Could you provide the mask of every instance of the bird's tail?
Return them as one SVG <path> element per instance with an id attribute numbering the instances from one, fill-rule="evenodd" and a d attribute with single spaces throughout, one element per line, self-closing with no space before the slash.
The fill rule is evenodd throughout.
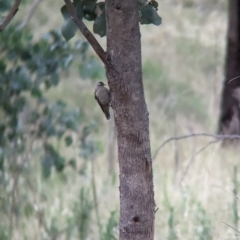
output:
<path id="1" fill-rule="evenodd" d="M 102 106 L 102 110 L 105 115 L 107 120 L 111 119 L 110 118 L 109 106 Z"/>

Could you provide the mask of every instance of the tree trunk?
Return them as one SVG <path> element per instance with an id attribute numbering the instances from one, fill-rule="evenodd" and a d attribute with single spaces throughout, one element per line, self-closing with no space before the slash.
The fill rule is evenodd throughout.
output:
<path id="1" fill-rule="evenodd" d="M 155 210 L 152 170 L 152 164 L 149 135 L 149 124 L 148 113 L 145 101 L 142 78 L 140 34 L 138 18 L 138 0 L 106 0 L 107 36 L 107 60 L 113 67 L 107 67 L 106 72 L 112 97 L 112 103 L 117 131 L 118 149 L 118 157 L 120 172 L 120 217 L 119 230 L 120 240 L 152 240 L 154 237 L 154 208 Z"/>
<path id="2" fill-rule="evenodd" d="M 229 0 L 229 11 L 228 15 L 229 21 L 228 21 L 227 44 L 226 58 L 225 69 L 225 79 L 222 94 L 221 113 L 220 115 L 218 132 L 221 134 L 227 134 L 232 135 L 234 134 L 239 135 L 240 133 L 240 81 L 240 0 Z"/>
<path id="3" fill-rule="evenodd" d="M 109 120 L 108 139 L 108 152 L 107 156 L 108 162 L 108 172 L 109 176 L 114 175 L 115 175 L 115 169 L 116 153 L 115 155 L 116 149 L 116 130 L 115 125 L 114 118 L 112 118 Z"/>

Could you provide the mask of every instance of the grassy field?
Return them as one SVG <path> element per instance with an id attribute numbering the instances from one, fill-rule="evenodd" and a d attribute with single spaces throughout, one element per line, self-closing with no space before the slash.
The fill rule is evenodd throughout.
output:
<path id="1" fill-rule="evenodd" d="M 217 127 L 224 65 L 227 18 L 227 7 L 225 2 L 220 0 L 204 1 L 193 1 L 189 0 L 175 1 L 159 1 L 159 12 L 163 19 L 163 23 L 160 27 L 152 26 L 141 26 L 142 39 L 143 75 L 147 103 L 150 116 L 151 146 L 153 155 L 159 146 L 170 137 L 204 132 L 215 134 Z M 235 231 L 223 223 L 224 221 L 233 227 L 238 228 L 238 199 L 236 198 L 240 179 L 239 172 L 239 159 L 236 149 L 222 149 L 220 143 L 207 144 L 214 139 L 202 136 L 170 142 L 162 147 L 153 161 L 155 198 L 157 208 L 155 226 L 155 239 L 178 240 L 205 240 L 236 239 Z M 36 170 L 32 175 L 33 182 L 37 187 L 38 193 L 26 192 L 35 204 L 34 208 L 35 214 L 22 219 L 14 233 L 14 239 L 86 239 L 90 240 L 103 239 L 116 239 L 119 206 L 118 173 L 117 158 L 114 159 L 114 171 L 109 175 L 107 164 L 108 145 L 109 123 L 104 121 L 101 113 L 93 98 L 94 81 L 80 79 L 75 68 L 68 75 L 64 75 L 62 83 L 48 94 L 50 98 L 66 100 L 70 107 L 85 109 L 87 118 L 98 123 L 100 130 L 96 138 L 101 141 L 103 152 L 84 164 L 85 168 L 84 174 L 74 173 L 68 168 L 63 175 L 54 174 L 50 180 L 42 181 L 40 169 L 36 163 Z M 52 1 L 49 9 L 50 1 L 43 1 L 36 13 L 36 18 L 32 18 L 30 25 L 37 26 L 36 38 L 42 36 L 49 28 L 49 23 L 54 27 L 58 27 L 63 22 L 58 9 L 62 6 L 62 1 Z M 44 224 L 39 224 L 41 208 L 44 210 Z M 78 171 L 83 166 L 83 159 L 78 157 Z M 56 233 L 57 238 L 50 238 L 46 230 L 50 228 L 52 236 Z M 113 236 L 108 232 L 106 226 L 113 227 Z M 102 45 L 105 46 L 105 39 L 98 38 Z M 63 149 L 65 155 L 72 154 L 68 150 Z M 25 14 L 21 10 L 19 18 Z M 79 33 L 75 38 L 82 38 Z M 103 226 L 101 235 L 98 231 Z"/>

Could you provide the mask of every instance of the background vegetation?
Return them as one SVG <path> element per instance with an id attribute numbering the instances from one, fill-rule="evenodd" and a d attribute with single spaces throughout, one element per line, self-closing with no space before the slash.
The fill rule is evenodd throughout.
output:
<path id="1" fill-rule="evenodd" d="M 43 1 L 26 27 L 17 38 L 4 39 L 6 32 L 1 33 L 0 46 L 17 52 L 13 59 L 9 58 L 6 69 L 1 65 L 2 76 L 10 69 L 15 69 L 13 74 L 19 74 L 17 64 L 27 70 L 30 84 L 23 83 L 20 96 L 16 90 L 13 94 L 17 105 L 9 115 L 23 125 L 12 125 L 16 128 L 4 130 L 5 146 L 1 142 L 0 173 L 0 239 L 105 239 L 117 239 L 117 226 L 119 207 L 117 158 L 115 153 L 113 169 L 109 172 L 109 152 L 113 147 L 109 139 L 112 129 L 112 124 L 106 121 L 93 97 L 94 84 L 97 80 L 105 81 L 104 70 L 79 32 L 68 44 L 55 32 L 46 39 L 46 34 L 51 30 L 60 28 L 63 21 L 60 10 L 63 3 L 59 1 Z M 146 95 L 150 118 L 151 144 L 153 153 L 169 137 L 201 132 L 215 133 L 217 124 L 225 53 L 225 41 L 227 21 L 227 1 L 219 0 L 204 1 L 184 0 L 180 1 L 166 0 L 159 2 L 159 12 L 163 22 L 161 26 L 142 26 L 143 75 Z M 160 150 L 153 163 L 156 206 L 155 239 L 205 239 L 235 239 L 235 231 L 223 224 L 224 221 L 237 229 L 239 220 L 237 195 L 239 186 L 239 159 L 236 149 L 221 149 L 219 144 L 211 145 L 197 156 L 193 155 L 212 139 L 204 137 L 197 137 L 169 143 Z M 22 6 L 11 24 L 12 28 L 22 21 L 29 8 L 27 5 Z M 9 123 L 8 113 L 1 101 L 0 124 Z M 31 59 L 21 57 L 21 47 L 32 52 Z M 51 64 L 56 68 L 42 67 L 46 70 L 39 73 L 39 66 Z M 1 62 L 6 61 L 6 53 L 1 50 Z M 50 45 L 52 49 L 51 57 L 44 52 Z M 33 113 L 39 114 L 32 123 L 26 116 L 37 116 Z M 105 47 L 105 38 L 97 38 Z M 65 45 L 55 52 L 56 42 L 61 46 Z M 16 133 L 12 139 L 7 135 L 12 131 Z M 27 137 L 19 140 L 27 130 Z M 29 35 L 33 35 L 29 45 Z M 191 164 L 186 173 L 189 160 Z M 36 50 L 38 43 L 41 51 Z M 27 80 L 25 75 L 20 79 Z M 51 58 L 53 62 L 46 62 Z"/>

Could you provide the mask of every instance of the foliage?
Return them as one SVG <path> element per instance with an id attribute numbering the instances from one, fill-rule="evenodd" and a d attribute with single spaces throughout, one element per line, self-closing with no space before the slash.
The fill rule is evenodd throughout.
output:
<path id="1" fill-rule="evenodd" d="M 173 129 L 170 124 L 174 124 L 174 118 L 165 118 L 167 112 L 161 110 L 164 106 L 163 98 L 170 99 L 172 92 L 168 90 L 172 86 L 177 98 L 181 103 L 183 97 L 189 103 L 204 104 L 204 116 L 211 125 L 204 125 L 197 117 L 193 119 L 185 112 L 185 105 L 181 104 L 180 108 L 176 107 L 178 134 L 185 134 L 189 132 L 200 132 L 215 131 L 215 125 L 218 114 L 219 103 L 217 95 L 222 90 L 218 80 L 222 78 L 221 66 L 223 66 L 225 44 L 225 29 L 221 24 L 226 21 L 225 7 L 224 12 L 219 12 L 219 2 L 227 2 L 226 1 L 193 1 L 197 3 L 191 8 L 176 8 L 176 1 L 161 1 L 161 9 L 167 9 L 163 30 L 142 27 L 142 35 L 147 37 L 142 44 L 144 59 L 144 85 L 150 114 L 152 143 L 153 147 L 158 146 L 164 141 L 173 135 Z M 238 148 L 228 151 L 222 151 L 217 147 L 208 149 L 199 154 L 184 182 L 178 181 L 185 168 L 189 157 L 207 143 L 208 139 L 196 138 L 180 141 L 178 149 L 179 155 L 179 171 L 176 177 L 177 181 L 175 185 L 171 176 L 175 174 L 173 168 L 173 144 L 166 145 L 154 163 L 154 173 L 156 204 L 159 209 L 156 213 L 155 239 L 163 238 L 168 239 L 172 225 L 179 239 L 201 239 L 196 233 L 202 227 L 197 218 L 200 208 L 196 206 L 196 202 L 200 202 L 205 211 L 205 217 L 212 221 L 203 221 L 206 229 L 208 223 L 211 230 L 213 239 L 236 239 L 235 231 L 221 223 L 225 221 L 234 227 L 233 211 L 237 211 L 233 204 L 233 194 L 228 190 L 233 184 L 232 164 L 236 164 L 239 168 Z M 78 198 L 79 189 L 89 181 L 88 166 L 84 169 L 84 175 L 79 175 L 66 167 L 64 171 L 59 174 L 53 174 L 45 182 L 40 178 L 39 159 L 43 148 L 37 145 L 30 159 L 33 165 L 31 169 L 24 168 L 22 175 L 31 174 L 28 178 L 33 184 L 35 194 L 27 184 L 20 184 L 19 190 L 24 197 L 19 198 L 18 202 L 19 208 L 14 210 L 18 210 L 18 225 L 13 230 L 24 239 L 53 239 L 47 235 L 44 227 L 39 220 L 43 219 L 46 223 L 48 228 L 54 232 L 54 223 L 62 235 L 54 239 L 66 239 L 70 239 L 79 239 L 75 217 L 75 208 L 71 206 Z M 102 223 L 105 228 L 112 206 L 118 210 L 118 196 L 115 191 L 119 185 L 118 180 L 113 184 L 106 185 L 110 178 L 106 171 L 106 158 L 98 155 L 95 159 L 99 212 Z M 8 234 L 8 217 L 5 212 L 10 211 L 10 195 L 13 191 L 1 181 L 0 186 L 0 239 L 11 239 Z M 162 204 L 163 200 L 162 188 L 163 177 L 166 173 L 170 176 L 167 180 L 168 192 L 173 208 L 174 224 L 169 225 L 171 217 L 169 206 Z M 73 152 L 72 148 L 75 144 L 75 134 L 69 134 L 72 138 L 74 144 L 65 149 L 65 135 L 63 136 L 61 145 L 51 137 L 50 143 L 55 150 L 68 155 Z M 57 1 L 42 1 L 41 6 L 33 17 L 33 25 L 35 25 L 38 15 L 46 19 L 49 13 L 48 8 Z M 91 228 L 88 233 L 88 239 L 100 239 L 94 216 L 90 210 L 91 220 Z M 81 73 L 92 74 L 92 69 L 86 71 L 85 64 L 88 60 L 82 61 L 82 54 L 79 61 L 75 61 Z M 180 96 L 181 88 L 175 87 L 176 81 L 183 83 L 193 94 Z M 72 91 L 65 92 L 61 99 L 75 100 L 75 88 L 71 87 Z M 85 81 L 84 90 L 84 95 L 92 96 L 92 85 Z M 53 86 L 48 94 L 52 98 L 63 88 Z M 75 170 L 81 161 L 73 158 L 66 165 L 71 162 Z M 74 84 L 79 78 L 66 78 L 67 84 Z M 31 30 L 39 35 L 42 30 L 39 26 Z M 198 108 L 198 105 L 193 105 L 190 109 L 194 115 Z M 17 13 L 16 18 L 27 11 L 22 9 Z M 164 134 L 159 134 L 157 130 L 165 128 Z M 8 189 L 8 197 L 5 197 L 4 188 Z M 88 112 L 88 118 L 92 120 L 93 114 Z M 200 36 L 195 36 L 195 31 L 200 31 Z M 40 217 L 45 210 L 45 219 Z M 81 97 L 82 105 L 87 101 Z M 88 44 L 78 41 L 77 45 Z M 47 24 L 53 24 L 52 17 Z M 171 101 L 166 107 L 172 108 Z M 191 203 L 191 198 L 196 199 L 195 203 Z M 195 6 L 203 10 L 198 12 Z M 69 112 L 69 105 L 64 109 Z M 40 204 L 36 203 L 35 199 L 39 199 Z M 149 66 L 148 59 L 154 67 Z M 50 102 L 49 107 L 56 103 Z M 92 139 L 92 133 L 87 137 Z M 82 119 L 79 123 L 81 130 Z M 54 166 L 50 171 L 54 173 Z M 208 4 L 213 4 L 210 9 Z M 156 121 L 156 126 L 151 122 Z M 6 159 L 4 165 L 6 170 Z M 182 202 L 185 196 L 186 201 Z M 59 209 L 55 206 L 59 204 Z M 192 128 L 188 127 L 190 123 Z"/>
<path id="2" fill-rule="evenodd" d="M 105 2 L 97 2 L 97 0 L 73 0 L 73 4 L 80 19 L 85 19 L 89 21 L 94 21 L 93 26 L 93 32 L 97 34 L 101 37 L 104 37 L 106 34 L 106 19 L 105 6 Z M 139 22 L 142 24 L 149 24 L 160 25 L 162 20 L 161 19 L 157 12 L 158 8 L 158 3 L 154 0 L 146 1 L 148 0 L 139 0 Z M 74 22 L 71 18 L 68 12 L 66 5 L 61 8 L 61 11 L 64 21 L 62 28 L 62 34 L 67 41 L 71 39 L 75 35 L 77 28 L 76 24 Z"/>
<path id="3" fill-rule="evenodd" d="M 78 122 L 81 118 L 81 114 L 77 110 L 72 111 L 66 110 L 66 104 L 61 101 L 53 103 L 49 102 L 44 95 L 44 92 L 58 84 L 60 79 L 59 76 L 61 70 L 66 70 L 71 65 L 74 55 L 84 51 L 84 49 L 74 49 L 62 39 L 58 32 L 54 31 L 49 32 L 44 38 L 37 42 L 32 42 L 32 35 L 27 31 L 16 31 L 14 26 L 11 26 L 0 35 L 1 46 L 0 74 L 0 113 L 2 116 L 0 123 L 0 142 L 2 158 L 2 163 L 6 154 L 3 149 L 14 144 L 20 153 L 24 152 L 28 138 L 42 141 L 44 147 L 45 155 L 42 160 L 45 176 L 49 175 L 48 171 L 53 164 L 57 171 L 62 171 L 64 164 L 64 160 L 54 149 L 49 142 L 50 137 L 55 137 L 60 140 L 65 136 L 65 142 L 67 146 L 72 145 L 71 132 L 77 132 L 78 128 Z M 85 49 L 85 44 L 81 46 Z M 68 132 L 68 136 L 64 135 Z"/>
<path id="4" fill-rule="evenodd" d="M 0 12 L 3 12 L 7 10 L 8 9 L 10 9 L 8 8 L 12 5 L 10 5 L 10 1 L 6 0 L 0 0 Z"/>
<path id="5" fill-rule="evenodd" d="M 18 218 L 24 215 L 28 217 L 36 213 L 40 225 L 43 225 L 46 233 L 52 236 L 57 236 L 60 231 L 57 221 L 53 218 L 49 226 L 45 225 L 43 218 L 44 214 L 44 210 L 34 211 L 34 202 L 19 189 L 26 188 L 35 195 L 39 194 L 35 186 L 32 182 L 32 172 L 35 172 L 36 162 L 32 160 L 41 159 L 41 169 L 43 180 L 51 177 L 53 172 L 57 172 L 61 173 L 69 164 L 72 168 L 76 168 L 76 162 L 74 158 L 71 154 L 66 157 L 62 155 L 61 145 L 65 144 L 64 148 L 74 147 L 78 149 L 79 154 L 84 152 L 86 156 L 91 153 L 92 146 L 95 146 L 95 142 L 86 140 L 89 134 L 96 130 L 92 124 L 84 122 L 84 109 L 79 110 L 75 109 L 71 110 L 62 100 L 51 101 L 45 96 L 48 90 L 55 87 L 59 84 L 62 72 L 67 72 L 76 57 L 81 65 L 88 63 L 89 59 L 87 55 L 88 44 L 78 41 L 72 46 L 66 42 L 58 31 L 51 31 L 38 41 L 34 41 L 33 35 L 29 31 L 24 29 L 20 31 L 17 27 L 12 25 L 5 29 L 0 35 L 0 149 L 0 212 L 1 218 L 9 219 L 9 222 L 1 220 L 0 229 L 5 223 L 7 232 L 0 230 L 0 236 L 4 239 L 4 236 L 11 238 L 13 229 Z M 96 146 L 94 152 L 95 154 L 98 150 Z"/>

